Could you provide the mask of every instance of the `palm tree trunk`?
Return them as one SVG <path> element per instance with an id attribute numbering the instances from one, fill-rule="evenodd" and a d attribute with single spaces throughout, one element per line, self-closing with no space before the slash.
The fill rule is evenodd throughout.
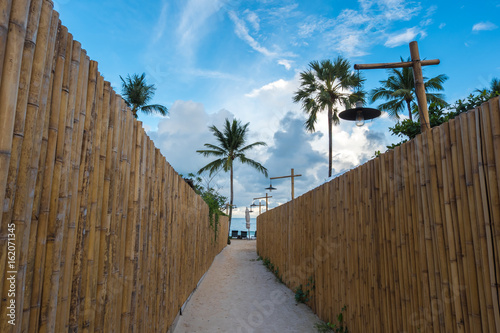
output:
<path id="1" fill-rule="evenodd" d="M 330 104 L 328 107 L 328 124 L 329 144 L 329 162 L 328 177 L 331 177 L 332 175 L 332 128 L 333 114 L 332 107 Z"/>
<path id="2" fill-rule="evenodd" d="M 412 121 L 412 117 L 411 106 L 411 101 L 406 100 L 408 110 L 409 114 L 409 120 Z"/>
<path id="3" fill-rule="evenodd" d="M 233 166 L 231 163 L 230 172 L 230 198 L 229 217 L 229 225 L 228 229 L 229 235 L 231 232 L 232 212 L 233 206 L 233 196 L 234 198 L 233 191 Z M 228 239 L 228 244 L 229 242 L 229 237 Z"/>

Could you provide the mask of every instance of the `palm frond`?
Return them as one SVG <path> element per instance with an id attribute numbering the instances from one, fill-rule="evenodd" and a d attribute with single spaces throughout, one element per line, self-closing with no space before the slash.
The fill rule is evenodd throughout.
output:
<path id="1" fill-rule="evenodd" d="M 404 111 L 405 105 L 404 100 L 391 100 L 387 102 L 379 105 L 378 108 L 379 109 L 386 112 L 392 117 L 399 119 L 399 113 L 400 111 Z"/>
<path id="2" fill-rule="evenodd" d="M 209 163 L 203 167 L 198 171 L 198 174 L 202 174 L 204 172 L 208 171 L 210 176 L 214 173 L 218 171 L 222 168 L 223 168 L 225 164 L 227 159 L 225 158 L 220 158 L 222 159 L 217 159 Z"/>
<path id="3" fill-rule="evenodd" d="M 392 92 L 384 87 L 379 87 L 372 89 L 370 92 L 370 102 L 373 103 L 377 101 L 379 99 L 390 99 L 392 96 Z"/>
<path id="4" fill-rule="evenodd" d="M 268 145 L 264 142 L 260 141 L 259 142 L 255 142 L 244 147 L 239 149 L 238 152 L 241 153 L 242 153 L 253 148 L 257 146 L 266 146 Z"/>
<path id="5" fill-rule="evenodd" d="M 443 84 L 448 78 L 448 76 L 444 74 L 441 74 L 437 76 L 430 79 L 425 82 L 424 83 L 426 90 L 435 91 L 440 91 L 444 90 L 443 85 Z"/>
<path id="6" fill-rule="evenodd" d="M 203 155 L 204 157 L 215 156 L 223 156 L 227 154 L 221 152 L 218 150 L 197 150 L 196 152 Z"/>
<path id="7" fill-rule="evenodd" d="M 140 110 L 147 114 L 151 114 L 156 111 L 157 112 L 163 116 L 167 116 L 168 114 L 168 110 L 165 106 L 157 104 L 153 104 L 151 105 L 142 106 Z"/>
<path id="8" fill-rule="evenodd" d="M 224 148 L 208 143 L 205 143 L 204 146 L 208 148 L 211 148 L 213 150 L 218 151 L 222 153 L 223 153 L 227 152 L 224 149 Z"/>
<path id="9" fill-rule="evenodd" d="M 268 177 L 268 175 L 267 168 L 266 168 L 259 163 L 253 160 L 248 158 L 243 154 L 238 154 L 237 153 L 236 158 L 238 158 L 242 164 L 246 164 L 251 166 L 258 171 L 262 173 L 267 177 Z"/>

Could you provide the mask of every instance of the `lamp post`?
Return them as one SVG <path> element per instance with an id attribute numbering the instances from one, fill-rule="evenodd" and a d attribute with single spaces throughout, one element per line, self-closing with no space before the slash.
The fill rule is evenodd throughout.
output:
<path id="1" fill-rule="evenodd" d="M 301 174 L 296 175 L 294 174 L 294 170 L 292 167 L 291 172 L 291 174 L 286 176 L 272 177 L 271 176 L 270 180 L 276 179 L 287 178 L 291 178 L 291 195 L 292 201 L 294 198 L 294 178 L 302 176 Z M 272 188 L 275 189 L 277 188 Z M 266 189 L 268 189 L 267 187 Z"/>
<path id="2" fill-rule="evenodd" d="M 268 196 L 268 194 L 267 192 L 265 197 L 254 198 L 253 200 L 264 199 L 266 200 L 266 212 L 268 209 L 268 199 L 271 198 L 272 198 L 272 196 Z M 260 206 L 259 208 L 259 215 L 260 213 Z M 260 200 L 259 203 L 260 205 Z"/>
<path id="3" fill-rule="evenodd" d="M 233 204 L 234 205 L 231 205 L 228 203 L 225 204 L 226 208 L 226 214 L 228 214 L 228 207 L 231 206 L 234 208 L 237 208 L 237 206 Z"/>
<path id="4" fill-rule="evenodd" d="M 259 204 L 258 205 L 253 203 L 252 202 L 251 206 L 255 207 L 259 206 L 259 216 L 261 213 L 261 207 L 262 205 L 259 199 Z"/>
<path id="5" fill-rule="evenodd" d="M 411 62 L 384 63 L 372 64 L 355 64 L 354 68 L 358 70 L 367 69 L 379 69 L 412 67 L 413 71 L 415 86 L 415 90 L 416 94 L 422 133 L 430 129 L 429 117 L 428 115 L 427 100 L 425 90 L 425 86 L 423 81 L 422 66 L 433 65 L 437 65 L 440 63 L 440 59 L 426 60 L 420 60 L 418 44 L 415 40 L 409 43 Z"/>

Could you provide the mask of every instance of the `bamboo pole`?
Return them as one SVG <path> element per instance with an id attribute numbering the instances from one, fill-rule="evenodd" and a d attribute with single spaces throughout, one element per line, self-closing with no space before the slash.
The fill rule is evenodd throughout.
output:
<path id="1" fill-rule="evenodd" d="M 27 261 L 23 315 L 21 330 L 25 331 L 29 328 L 33 285 L 33 278 L 35 270 L 37 243 L 38 218 L 32 218 L 32 213 L 38 206 L 35 202 L 36 189 L 39 164 L 42 148 L 42 140 L 49 89 L 50 73 L 52 69 L 52 59 L 54 55 L 55 43 L 58 27 L 58 14 L 52 11 L 52 4 L 47 1 L 43 1 L 40 25 L 40 30 L 37 36 L 37 46 L 35 50 L 34 61 L 28 105 L 29 122 L 27 122 L 27 134 L 24 142 L 28 147 L 22 149 L 29 153 L 31 148 L 31 154 L 27 163 L 28 170 L 21 169 L 20 174 L 28 177 L 25 189 L 21 187 L 19 191 L 24 194 L 24 199 L 17 200 L 14 204 L 14 217 L 19 220 L 30 221 L 30 230 L 29 249 Z M 44 29 L 48 29 L 47 36 Z"/>
<path id="2" fill-rule="evenodd" d="M 474 198 L 476 203 L 477 225 L 476 224 L 479 240 L 479 251 L 482 269 L 483 286 L 489 290 L 484 292 L 484 297 L 486 305 L 486 311 L 483 311 L 483 315 L 487 321 L 487 328 L 491 331 L 495 331 L 495 315 L 493 311 L 493 299 L 491 291 L 496 289 L 490 278 L 490 272 L 494 270 L 493 256 L 493 252 L 491 242 L 488 246 L 488 240 L 492 241 L 489 234 L 490 230 L 490 222 L 489 209 L 487 205 L 488 200 L 486 187 L 484 183 L 484 175 L 480 127 L 480 118 L 479 120 L 480 108 L 468 113 L 469 121 L 470 140 L 471 156 Z"/>
<path id="3" fill-rule="evenodd" d="M 0 127 L 0 203 L 4 202 L 11 153 L 15 114 L 21 68 L 23 45 L 25 39 L 28 16 L 30 5 L 30 0 L 19 0 L 12 2 L 9 19 L 8 28 L 8 37 L 5 43 L 5 52 L 1 52 L 0 60 L 3 60 L 3 66 L 1 70 L 0 94 Z M 2 8 L 2 20 L 4 22 L 10 3 L 8 2 Z M 0 216 L 0 228 L 4 227 Z M 3 283 L 5 279 L 2 273 L 0 277 Z M 5 22 L 1 25 L 5 28 Z M 6 29 L 0 28 L 1 31 Z M 5 246 L 1 244 L 2 248 Z"/>
<path id="4" fill-rule="evenodd" d="M 488 145 L 489 149 L 488 160 L 488 166 L 489 184 L 493 184 L 488 188 L 490 189 L 491 207 L 493 216 L 492 233 L 493 234 L 496 251 L 495 255 L 496 261 L 495 265 L 496 269 L 496 280 L 500 282 L 500 247 L 495 244 L 500 244 L 500 222 L 498 222 L 500 217 L 500 206 L 499 202 L 500 192 L 500 184 L 499 180 L 500 170 L 500 154 L 498 154 L 500 147 L 500 108 L 499 104 L 500 100 L 497 96 L 489 101 L 490 118 L 483 121 L 491 123 L 491 131 L 487 131 L 492 138 Z M 498 284 L 496 293 L 500 299 L 500 292 Z M 494 188 L 496 182 L 498 188 Z"/>
<path id="5" fill-rule="evenodd" d="M 75 218 L 76 240 L 73 269 L 73 276 L 71 294 L 71 304 L 68 324 L 70 333 L 78 330 L 79 323 L 82 292 L 84 266 L 83 262 L 84 258 L 84 249 L 87 249 L 86 243 L 88 235 L 87 231 L 88 217 L 89 195 L 90 191 L 89 186 L 93 170 L 93 147 L 94 134 L 93 127 L 94 124 L 92 111 L 94 104 L 96 92 L 97 76 L 97 63 L 90 60 L 86 94 L 82 98 L 82 104 L 80 117 L 84 117 L 84 135 L 82 139 L 82 156 L 80 162 L 77 207 L 79 211 Z"/>
<path id="6" fill-rule="evenodd" d="M 102 185 L 102 204 L 100 220 L 101 224 L 98 230 L 100 239 L 99 245 L 96 300 L 95 321 L 95 331 L 103 331 L 105 309 L 106 303 L 106 296 L 107 280 L 109 268 L 109 251 L 110 223 L 111 216 L 108 208 L 110 199 L 111 174 L 113 129 L 114 113 L 114 105 L 116 102 L 111 90 L 110 83 L 106 81 L 104 84 L 103 109 L 104 109 L 103 116 L 102 126 L 107 128 L 103 132 L 107 132 L 106 139 L 103 134 L 103 139 L 101 143 L 103 154 L 101 153 L 100 166 Z"/>
<path id="7" fill-rule="evenodd" d="M 71 148 L 72 153 L 68 173 L 68 202 L 69 206 L 66 212 L 65 246 L 61 252 L 62 276 L 62 284 L 63 286 L 59 292 L 59 297 L 56 324 L 56 331 L 68 330 L 70 311 L 71 292 L 73 273 L 77 236 L 77 224 L 79 205 L 79 195 L 78 195 L 81 159 L 84 145 L 83 141 L 86 111 L 86 103 L 87 87 L 90 63 L 85 51 L 81 50 L 80 54 L 78 74 L 74 96 L 75 100 L 70 103 L 74 105 L 73 133 Z"/>
<path id="8" fill-rule="evenodd" d="M 108 282 L 106 286 L 106 290 L 104 315 L 103 331 L 110 331 L 112 328 L 112 320 L 116 304 L 120 282 L 119 275 L 119 263 L 118 254 L 119 244 L 118 240 L 119 232 L 119 221 L 120 221 L 118 209 L 119 186 L 120 182 L 120 165 L 118 155 L 119 148 L 120 133 L 123 129 L 122 124 L 123 114 L 121 111 L 121 103 L 122 101 L 118 95 L 115 95 L 112 103 L 109 126 L 112 133 L 112 141 L 110 145 L 108 142 L 108 149 L 111 148 L 111 152 L 110 159 L 111 163 L 110 168 L 110 192 L 108 213 L 110 218 L 109 227 L 109 239 L 108 262 L 109 260 Z"/>
<path id="9" fill-rule="evenodd" d="M 61 107 L 61 96 L 63 81 L 63 77 L 68 37 L 67 28 L 61 27 L 59 36 L 58 51 L 52 89 L 50 112 L 47 112 L 48 120 L 48 129 L 47 146 L 43 182 L 40 194 L 39 227 L 37 242 L 41 245 L 37 250 L 37 257 L 40 261 L 37 260 L 35 270 L 40 271 L 39 276 L 35 274 L 35 287 L 36 293 L 33 294 L 37 303 L 41 303 L 41 317 L 40 326 L 45 328 L 48 309 L 49 296 L 46 294 L 45 303 L 42 300 L 42 295 L 49 292 L 50 281 L 44 279 L 49 276 L 48 269 L 45 265 L 46 261 L 48 230 L 48 225 L 50 221 L 49 215 L 52 199 L 51 198 L 55 166 L 56 149 L 58 133 L 58 126 Z M 34 314 L 38 315 L 37 310 Z"/>
<path id="10" fill-rule="evenodd" d="M 448 124 L 439 128 L 440 132 L 440 136 L 443 140 L 441 142 L 441 165 L 443 166 L 441 173 L 443 180 L 444 201 L 445 225 L 447 236 L 447 243 L 449 247 L 449 262 L 451 281 L 451 290 L 446 301 L 454 305 L 455 317 L 454 322 L 457 323 L 453 330 L 460 331 L 464 331 L 464 314 L 462 311 L 460 293 L 459 287 L 460 285 L 461 274 L 459 274 L 456 244 L 454 230 L 454 221 L 452 211 L 452 197 L 454 197 L 454 192 L 451 180 L 452 176 L 448 176 L 451 170 L 453 170 L 449 152 L 450 148 L 450 133 Z"/>
<path id="11" fill-rule="evenodd" d="M 67 60 L 66 71 L 67 75 L 66 82 L 63 88 L 66 92 L 65 109 L 65 116 L 61 117 L 61 121 L 59 131 L 64 134 L 62 143 L 60 141 L 61 150 L 58 143 L 58 151 L 56 159 L 60 164 L 60 185 L 56 194 L 57 204 L 55 208 L 57 216 L 55 220 L 55 224 L 49 224 L 50 234 L 54 239 L 54 256 L 52 260 L 52 278 L 57 277 L 57 279 L 53 286 L 58 299 L 54 306 L 54 312 L 55 320 L 54 327 L 61 318 L 58 308 L 61 309 L 61 304 L 67 303 L 69 284 L 65 285 L 63 280 L 66 267 L 66 252 L 67 248 L 66 243 L 68 239 L 69 228 L 68 223 L 69 216 L 70 192 L 69 177 L 71 170 L 72 154 L 80 154 L 73 145 L 73 140 L 76 140 L 77 129 L 74 130 L 75 108 L 76 103 L 77 83 L 79 73 L 81 53 L 81 44 L 75 41 L 72 43 L 71 58 L 68 54 Z"/>
<path id="12" fill-rule="evenodd" d="M 45 263 L 42 296 L 42 314 L 43 318 L 41 330 L 54 331 L 57 311 L 57 306 L 60 272 L 60 255 L 64 228 L 67 191 L 67 182 L 65 181 L 64 164 L 69 167 L 71 142 L 66 146 L 66 140 L 71 139 L 73 117 L 68 110 L 70 76 L 73 46 L 73 40 L 72 35 L 68 33 L 66 41 L 64 58 L 61 58 L 62 75 L 61 85 L 57 92 L 57 98 L 51 101 L 58 101 L 57 110 L 57 116 L 51 117 L 52 125 L 49 126 L 49 148 L 52 141 L 54 148 L 50 148 L 55 160 L 50 162 L 53 169 L 51 183 L 47 185 L 47 194 L 50 198 L 47 206 L 48 212 L 42 216 L 47 217 Z M 54 140 L 50 141 L 50 131 L 54 124 L 52 132 Z M 62 193 L 63 200 L 59 200 Z M 68 123 L 72 125 L 68 128 Z M 78 53 L 80 49 L 78 45 Z M 65 156 L 68 152 L 69 156 Z"/>
<path id="13" fill-rule="evenodd" d="M 486 251 L 488 255 L 488 261 L 491 298 L 492 306 L 490 320 L 490 328 L 493 324 L 496 331 L 500 331 L 500 319 L 499 300 L 497 278 L 497 270 L 498 258 L 495 258 L 494 230 L 493 221 L 500 216 L 500 201 L 496 186 L 497 180 L 494 167 L 493 146 L 491 131 L 490 108 L 490 103 L 486 102 L 481 105 L 481 109 L 476 112 L 476 132 L 479 133 L 477 141 L 478 152 L 479 174 L 483 213 L 485 222 L 484 225 L 486 241 Z"/>
<path id="14" fill-rule="evenodd" d="M 42 2 L 40 0 L 32 1 L 27 23 L 25 41 L 22 53 L 20 74 L 14 122 L 10 161 L 8 171 L 7 186 L 5 192 L 5 198 L 3 202 L 2 218 L 0 220 L 8 221 L 12 221 L 13 208 L 18 185 L 25 186 L 24 178 L 18 181 L 18 172 L 20 167 L 24 166 L 25 162 L 21 162 L 21 151 L 25 134 L 25 125 L 32 69 L 36 43 L 37 31 L 41 10 L 41 6 Z M 22 229 L 24 227 L 22 221 L 16 221 Z"/>
<path id="15" fill-rule="evenodd" d="M 452 171 L 453 179 L 451 180 L 453 185 L 450 189 L 451 195 L 452 211 L 453 221 L 456 221 L 458 228 L 454 228 L 456 242 L 459 275 L 460 285 L 459 290 L 454 290 L 454 296 L 460 295 L 464 324 L 464 329 L 469 331 L 472 329 L 469 322 L 470 304 L 470 299 L 468 295 L 468 292 L 464 286 L 470 285 L 466 262 L 467 262 L 466 256 L 465 231 L 463 216 L 461 206 L 460 185 L 461 182 L 459 168 L 459 163 L 457 155 L 458 148 L 457 135 L 457 123 L 453 118 L 449 123 L 450 152 L 451 168 L 448 170 Z"/>
<path id="16" fill-rule="evenodd" d="M 24 285 L 26 260 L 30 226 L 24 220 L 13 218 L 13 209 L 17 188 L 22 189 L 18 195 L 18 200 L 22 200 L 25 192 L 26 184 L 26 178 L 23 174 L 18 181 L 18 171 L 21 164 L 24 169 L 27 163 L 26 146 L 22 149 L 25 130 L 26 113 L 34 54 L 36 35 L 41 9 L 41 3 L 33 2 L 31 7 L 26 28 L 25 42 L 22 54 L 17 101 L 14 109 L 15 113 L 10 162 L 8 166 L 8 174 L 5 198 L 2 202 L 2 217 L 0 217 L 0 234 L 2 235 L 0 243 L 0 267 L 6 268 L 0 275 L 2 279 L 0 283 L 0 295 L 7 295 L 9 288 L 4 283 L 5 277 L 4 272 L 16 271 L 16 286 Z M 7 252 L 7 224 L 15 224 L 14 239 L 16 246 L 15 261 L 12 267 L 10 263 L 4 266 Z M 16 306 L 16 313 L 22 313 L 24 297 L 23 289 L 17 291 L 15 296 Z M 0 307 L 2 318 L 6 318 L 9 298 L 3 297 Z M 11 327 L 5 319 L 0 327 L 6 331 Z M 22 315 L 18 316 L 18 322 L 22 321 Z M 1 288 L 2 283 L 4 288 L 3 293 Z"/>
<path id="17" fill-rule="evenodd" d="M 458 147 L 456 156 L 458 168 L 458 173 L 460 181 L 460 196 L 461 198 L 459 207 L 462 207 L 462 211 L 459 215 L 459 222 L 462 215 L 464 221 L 463 225 L 464 229 L 463 233 L 465 240 L 464 270 L 467 272 L 470 288 L 468 288 L 469 298 L 469 320 L 471 328 L 477 329 L 481 328 L 481 322 L 478 286 L 478 279 L 476 267 L 476 258 L 474 252 L 474 247 L 472 225 L 470 221 L 471 208 L 467 199 L 469 197 L 468 192 L 469 176 L 466 175 L 466 158 L 469 154 L 467 141 L 462 139 L 463 128 L 467 126 L 465 114 L 456 118 L 457 123 L 455 135 Z"/>
<path id="18" fill-rule="evenodd" d="M 61 40 L 62 29 L 57 15 L 53 16 L 53 20 L 57 21 L 55 33 L 56 38 L 52 49 L 49 54 L 52 55 L 52 59 L 48 61 L 48 66 L 45 68 L 44 79 L 45 84 L 43 90 L 47 97 L 46 102 L 41 105 L 42 109 L 38 118 L 40 141 L 40 152 L 38 161 L 32 159 L 32 169 L 37 168 L 34 195 L 33 209 L 31 214 L 32 218 L 32 224 L 37 225 L 34 273 L 33 274 L 34 278 L 32 284 L 31 309 L 30 313 L 29 326 L 38 328 L 40 316 L 42 277 L 42 270 L 44 269 L 45 251 L 46 223 L 41 223 L 40 218 L 42 210 L 42 198 L 44 187 L 46 174 L 46 164 L 48 151 L 49 129 L 53 91 L 56 72 L 55 70 L 58 58 Z"/>
<path id="19" fill-rule="evenodd" d="M 8 0 L 0 3 L 0 79 L 2 76 L 2 71 L 4 63 L 7 40 L 8 33 L 9 29 L 9 20 L 12 4 L 12 0 Z"/>
<path id="20" fill-rule="evenodd" d="M 475 260 L 478 288 L 479 291 L 484 290 L 484 277 L 482 273 L 484 268 L 481 256 L 481 245 L 479 237 L 479 230 L 477 229 L 478 210 L 480 206 L 477 206 L 474 199 L 474 171 L 476 164 L 473 157 L 475 148 L 475 142 L 471 142 L 471 136 L 474 135 L 475 129 L 475 119 L 473 113 L 468 113 L 463 115 L 464 120 L 467 120 L 461 130 L 462 142 L 464 148 L 465 178 L 467 186 L 467 195 L 470 199 L 468 201 L 470 216 L 469 215 L 471 225 L 473 248 L 473 253 Z M 487 330 L 488 328 L 487 301 L 483 292 L 478 292 L 480 309 L 479 315 L 482 329 Z"/>
<path id="21" fill-rule="evenodd" d="M 102 186 L 100 189 L 100 167 L 101 145 L 102 129 L 101 125 L 103 114 L 102 109 L 104 82 L 103 77 L 98 74 L 97 76 L 96 93 L 91 115 L 94 122 L 94 128 L 95 128 L 92 152 L 93 157 L 91 162 L 92 174 L 90 178 L 89 188 L 90 190 L 89 194 L 88 219 L 87 227 L 85 232 L 87 236 L 85 245 L 86 249 L 84 260 L 84 266 L 82 282 L 82 292 L 84 296 L 83 311 L 79 321 L 79 326 L 85 331 L 94 331 L 94 317 L 95 313 L 93 309 L 95 304 L 97 277 L 97 261 L 99 245 L 99 239 L 97 235 L 98 217 L 99 216 L 98 207 L 99 195 L 102 191 Z"/>
<path id="22" fill-rule="evenodd" d="M 382 69 L 399 68 L 404 67 L 408 68 L 409 67 L 413 67 L 413 62 L 411 61 L 409 62 L 387 63 L 362 64 L 356 64 L 354 65 L 354 69 L 358 70 L 373 69 Z M 434 59 L 430 60 L 420 60 L 421 66 L 432 65 L 436 65 L 440 64 L 440 60 L 438 59 Z"/>
<path id="23" fill-rule="evenodd" d="M 430 130 L 430 125 L 427 105 L 427 101 L 425 88 L 423 76 L 421 67 L 423 62 L 420 59 L 418 44 L 415 40 L 410 43 L 410 52 L 411 58 L 413 65 L 413 73 L 415 84 L 415 91 L 417 98 L 418 105 L 419 115 L 421 126 L 421 132 L 423 133 Z M 438 60 L 436 64 L 440 64 Z"/>

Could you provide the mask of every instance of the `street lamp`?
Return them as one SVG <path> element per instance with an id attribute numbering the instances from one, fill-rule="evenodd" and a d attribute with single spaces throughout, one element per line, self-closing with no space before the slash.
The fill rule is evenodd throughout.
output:
<path id="1" fill-rule="evenodd" d="M 376 109 L 370 108 L 363 108 L 363 101 L 356 101 L 356 108 L 350 109 L 343 111 L 339 114 L 339 117 L 345 120 L 352 121 L 356 121 L 356 126 L 363 126 L 366 120 L 377 118 L 381 115 L 381 111 Z"/>
<path id="2" fill-rule="evenodd" d="M 264 189 L 271 191 L 270 192 L 273 190 L 274 190 L 278 189 L 272 186 L 272 182 L 270 182 L 270 186 Z"/>

